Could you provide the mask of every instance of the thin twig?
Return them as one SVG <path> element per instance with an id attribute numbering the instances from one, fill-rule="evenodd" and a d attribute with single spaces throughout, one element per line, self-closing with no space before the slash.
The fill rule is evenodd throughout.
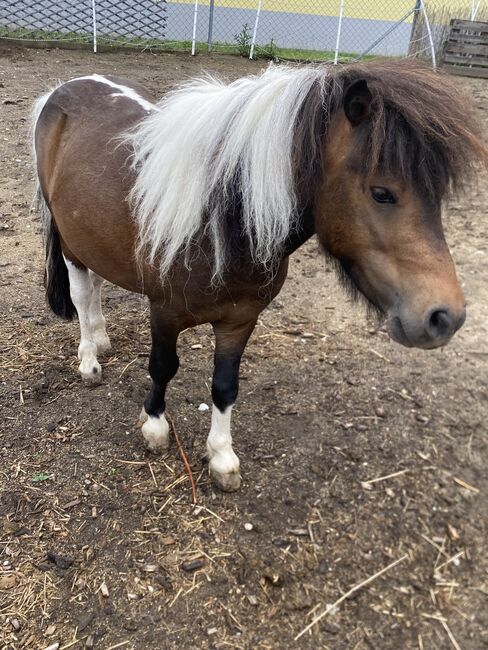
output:
<path id="1" fill-rule="evenodd" d="M 453 477 L 454 482 L 460 486 L 476 494 L 478 494 L 480 490 L 477 488 L 469 484 L 463 480 L 456 477 Z"/>
<path id="2" fill-rule="evenodd" d="M 375 478 L 365 481 L 366 483 L 371 484 L 382 481 L 402 475 L 410 471 L 410 469 L 405 469 L 386 475 Z"/>
<path id="3" fill-rule="evenodd" d="M 191 484 L 192 494 L 192 501 L 195 505 L 197 501 L 196 491 L 196 487 L 191 467 L 177 434 L 175 425 L 172 417 L 167 410 L 165 414 L 169 422 L 173 432 L 178 449 L 184 465 L 187 471 L 189 479 Z"/>
<path id="4" fill-rule="evenodd" d="M 444 628 L 453 646 L 456 650 L 461 650 L 461 649 L 459 645 L 453 635 L 449 627 L 445 621 L 446 620 L 439 619 L 439 621 Z"/>
<path id="5" fill-rule="evenodd" d="M 134 359 L 125 366 L 120 374 L 118 378 L 120 380 L 126 371 L 131 365 L 137 361 L 139 357 L 137 357 Z"/>
<path id="6" fill-rule="evenodd" d="M 340 604 L 354 593 L 363 587 L 372 582 L 377 578 L 408 558 L 408 554 L 406 554 L 390 564 L 378 572 L 353 587 L 332 604 L 327 606 L 325 610 L 311 621 L 294 639 L 296 641 L 324 617 L 332 611 Z"/>

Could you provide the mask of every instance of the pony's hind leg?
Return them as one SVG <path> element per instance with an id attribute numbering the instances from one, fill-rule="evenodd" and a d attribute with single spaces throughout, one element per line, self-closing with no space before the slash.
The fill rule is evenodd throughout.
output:
<path id="1" fill-rule="evenodd" d="M 233 491 L 239 489 L 241 481 L 239 460 L 232 447 L 231 424 L 231 414 L 238 392 L 239 372 L 241 357 L 249 337 L 254 329 L 255 321 L 237 325 L 220 322 L 213 325 L 216 338 L 212 392 L 213 405 L 211 426 L 207 441 L 207 451 L 211 478 L 218 487 L 225 491 Z"/>
<path id="2" fill-rule="evenodd" d="M 142 433 L 147 446 L 150 451 L 157 452 L 163 451 L 167 448 L 169 441 L 169 425 L 165 416 L 165 393 L 167 385 L 177 372 L 179 365 L 179 361 L 176 351 L 176 345 L 179 332 L 165 319 L 163 310 L 156 305 L 151 304 L 151 326 L 152 344 L 149 363 L 149 372 L 152 379 L 152 387 L 144 403 L 144 408 L 141 414 L 142 426 Z"/>
<path id="3" fill-rule="evenodd" d="M 93 280 L 88 269 L 78 267 L 65 257 L 69 275 L 70 291 L 71 298 L 78 314 L 80 329 L 80 343 L 78 349 L 78 357 L 80 361 L 79 370 L 83 380 L 89 383 L 96 384 L 100 383 L 102 376 L 102 372 L 101 367 L 97 359 L 97 345 L 95 338 L 94 330 L 92 326 L 91 310 L 95 292 Z"/>
<path id="4" fill-rule="evenodd" d="M 92 271 L 88 271 L 92 284 L 92 295 L 89 308 L 89 316 L 90 324 L 94 341 L 97 347 L 97 353 L 102 354 L 110 350 L 111 346 L 110 340 L 106 331 L 106 320 L 102 313 L 101 298 L 101 291 L 104 280 Z"/>

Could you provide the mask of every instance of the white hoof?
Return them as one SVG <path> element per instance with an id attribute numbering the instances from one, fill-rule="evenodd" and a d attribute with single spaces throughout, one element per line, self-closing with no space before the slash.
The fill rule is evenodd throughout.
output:
<path id="1" fill-rule="evenodd" d="M 209 466 L 210 476 L 213 483 L 222 491 L 231 492 L 238 490 L 241 484 L 240 466 L 238 456 L 230 449 L 223 452 L 218 452 L 210 458 Z M 210 456 L 210 448 L 209 453 Z"/>
<path id="2" fill-rule="evenodd" d="M 140 421 L 143 421 L 142 428 L 142 433 L 148 450 L 154 453 L 160 453 L 166 450 L 169 444 L 169 425 L 163 413 L 160 417 L 148 416 L 143 409 L 140 417 Z"/>
<path id="3" fill-rule="evenodd" d="M 102 379 L 102 369 L 95 356 L 90 358 L 83 358 L 79 366 L 79 371 L 81 375 L 83 382 L 93 385 L 97 385 L 101 383 Z"/>

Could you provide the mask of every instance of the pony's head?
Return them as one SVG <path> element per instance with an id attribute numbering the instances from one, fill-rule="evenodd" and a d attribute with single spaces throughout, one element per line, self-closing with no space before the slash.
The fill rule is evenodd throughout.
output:
<path id="1" fill-rule="evenodd" d="M 465 321 L 465 301 L 444 236 L 441 217 L 442 201 L 466 179 L 478 159 L 488 161 L 488 153 L 482 143 L 470 110 L 457 89 L 443 76 L 412 63 L 383 63 L 348 66 L 333 76 L 328 91 L 323 143 L 321 181 L 318 185 L 313 210 L 316 230 L 324 250 L 337 260 L 341 275 L 349 287 L 363 295 L 372 306 L 387 317 L 389 334 L 396 341 L 409 347 L 434 348 L 445 344 Z"/>

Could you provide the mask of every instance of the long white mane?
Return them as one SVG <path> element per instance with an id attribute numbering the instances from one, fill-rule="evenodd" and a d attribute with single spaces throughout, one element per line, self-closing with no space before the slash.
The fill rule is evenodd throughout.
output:
<path id="1" fill-rule="evenodd" d="M 151 263 L 159 264 L 161 278 L 165 276 L 178 254 L 185 250 L 205 232 L 213 246 L 213 279 L 220 277 L 225 268 L 226 261 L 222 230 L 223 213 L 237 193 L 243 228 L 253 260 L 257 263 L 270 267 L 296 223 L 297 215 L 297 201 L 293 165 L 295 124 L 312 85 L 317 82 L 324 88 L 325 68 L 274 66 L 258 76 L 249 76 L 227 84 L 210 77 L 193 80 L 182 85 L 164 97 L 151 113 L 128 135 L 127 140 L 134 150 L 133 164 L 137 176 L 129 198 L 139 231 L 138 255 Z"/>

